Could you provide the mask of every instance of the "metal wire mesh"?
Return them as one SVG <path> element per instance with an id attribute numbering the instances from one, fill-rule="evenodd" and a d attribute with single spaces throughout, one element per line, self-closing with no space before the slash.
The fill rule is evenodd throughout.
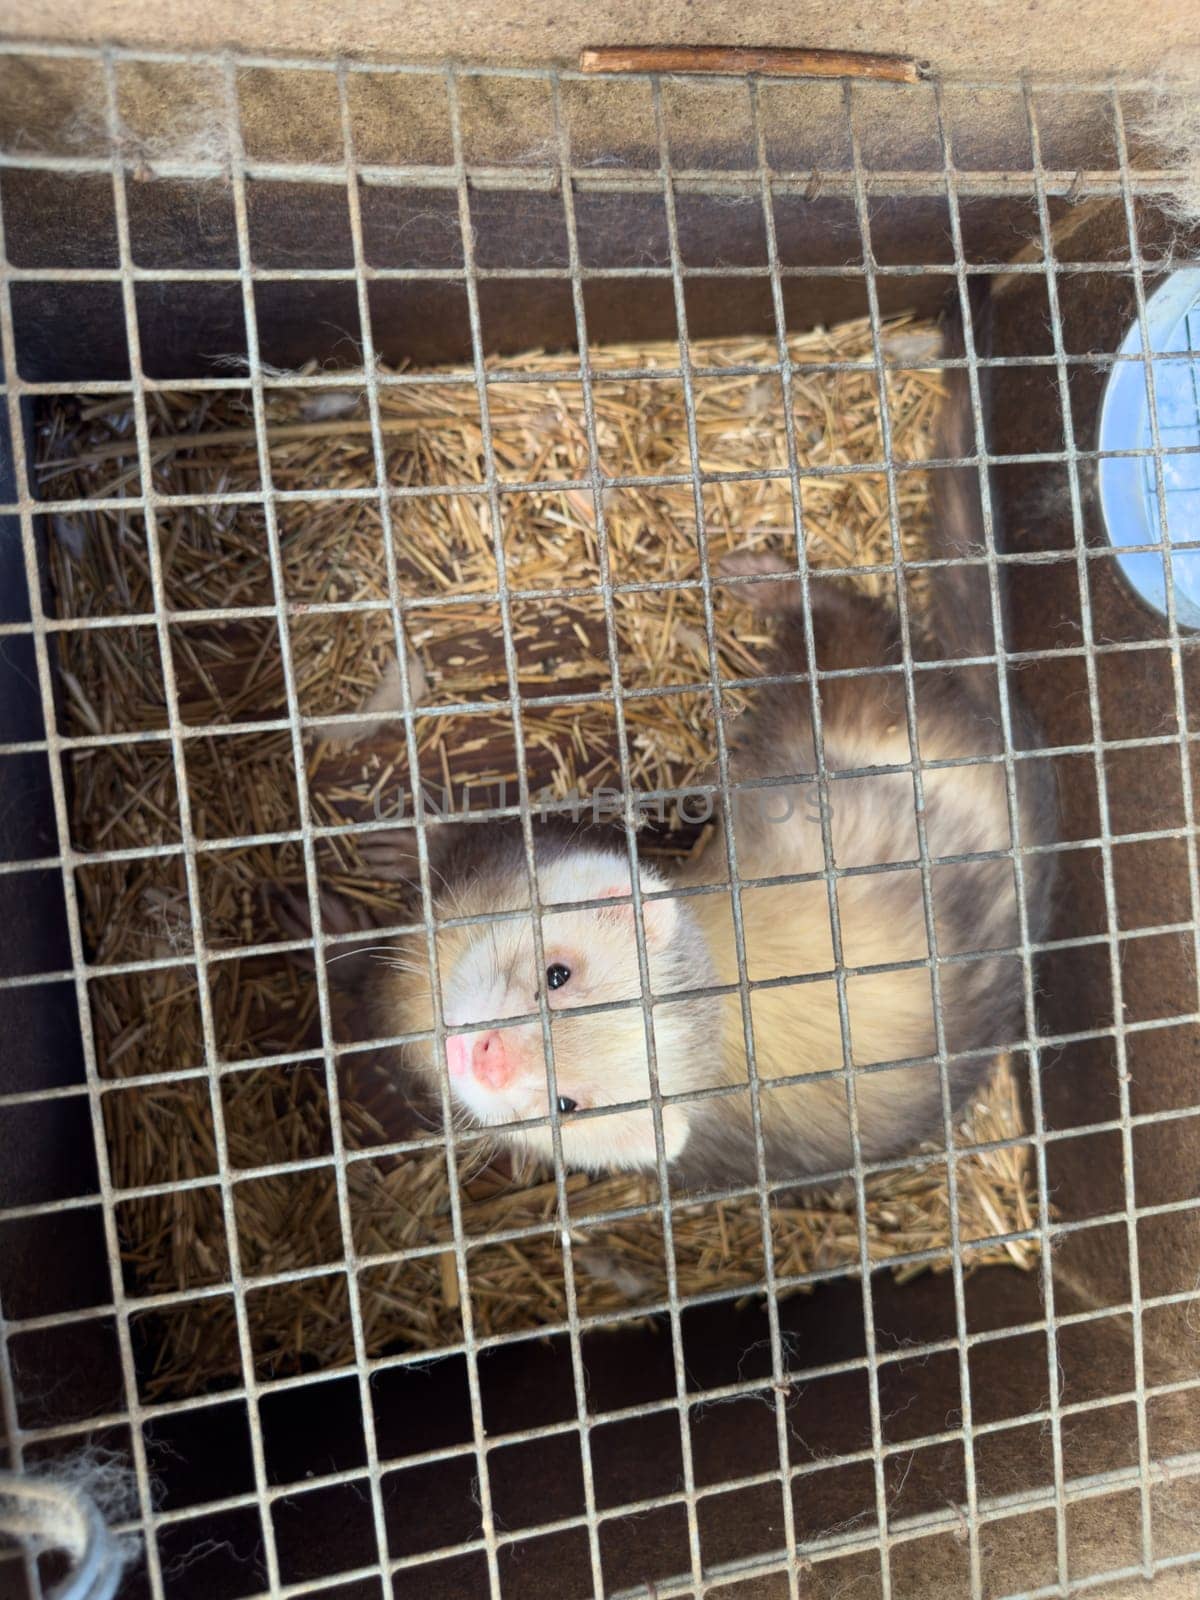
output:
<path id="1" fill-rule="evenodd" d="M 201 1009 L 204 1064 L 138 1084 L 193 1080 L 208 1087 L 229 1271 L 227 1279 L 186 1299 L 232 1294 L 242 1359 L 241 1383 L 222 1393 L 245 1407 L 252 1487 L 204 1504 L 204 1517 L 245 1509 L 257 1515 L 263 1576 L 260 1592 L 271 1595 L 317 1594 L 334 1581 L 378 1580 L 454 1556 L 483 1556 L 487 1594 L 505 1593 L 504 1549 L 531 1535 L 504 1527 L 493 1502 L 496 1441 L 487 1431 L 480 1357 L 508 1341 L 474 1329 L 453 1130 L 445 1135 L 472 1441 L 388 1460 L 376 1432 L 372 1380 L 426 1358 L 368 1353 L 359 1298 L 359 1272 L 379 1261 L 354 1246 L 347 1175 L 354 1162 L 380 1156 L 345 1146 L 327 963 L 348 937 L 317 932 L 312 939 L 322 1044 L 296 1058 L 321 1068 L 330 1110 L 364 1455 L 360 1465 L 308 1477 L 306 1491 L 355 1484 L 369 1509 L 360 1561 L 334 1574 L 294 1577 L 280 1551 L 274 1512 L 298 1487 L 271 1474 L 264 1445 L 263 1407 L 273 1396 L 344 1380 L 344 1372 L 265 1379 L 255 1369 L 247 1295 L 252 1290 L 297 1279 L 309 1269 L 250 1276 L 242 1266 L 234 1189 L 279 1168 L 237 1168 L 229 1160 L 221 1079 L 267 1063 L 223 1060 L 212 1010 L 210 974 L 231 952 L 207 944 L 198 878 L 205 854 L 230 843 L 199 838 L 189 810 L 187 745 L 229 735 L 181 718 L 171 643 L 177 622 L 268 619 L 277 629 L 285 680 L 286 716 L 237 724 L 237 733 L 290 733 L 299 809 L 295 829 L 242 836 L 236 843 L 301 846 L 312 927 L 321 929 L 317 849 L 322 841 L 395 823 L 322 824 L 313 816 L 305 780 L 304 730 L 336 726 L 338 718 L 305 716 L 298 696 L 276 509 L 290 500 L 369 499 L 380 515 L 391 597 L 388 603 L 339 601 L 305 607 L 308 614 L 390 610 L 398 662 L 406 663 L 406 616 L 421 607 L 458 603 L 465 597 L 403 594 L 397 575 L 396 524 L 409 498 L 435 492 L 479 498 L 491 510 L 497 587 L 472 597 L 500 608 L 508 709 L 513 720 L 519 797 L 492 814 L 520 818 L 532 895 L 535 954 L 543 956 L 524 716 L 573 697 L 519 693 L 511 607 L 547 598 L 509 581 L 488 401 L 489 383 L 528 376 L 489 365 L 479 286 L 492 281 L 544 279 L 568 285 L 579 356 L 564 357 L 562 377 L 581 383 L 590 470 L 579 480 L 523 488 L 577 489 L 591 498 L 600 555 L 600 588 L 611 683 L 598 697 L 611 704 L 622 758 L 625 840 L 631 866 L 636 859 L 637 789 L 625 738 L 625 705 L 637 696 L 704 689 L 712 696 L 718 775 L 713 789 L 732 788 L 721 698 L 731 689 L 771 680 L 722 680 L 717 661 L 704 486 L 733 475 L 703 472 L 695 415 L 697 378 L 708 370 L 691 359 L 687 286 L 693 279 L 760 278 L 767 286 L 783 396 L 787 466 L 756 475 L 795 483 L 795 576 L 809 608 L 808 572 L 791 385 L 785 285 L 806 276 L 860 280 L 873 334 L 866 366 L 887 394 L 880 285 L 890 279 L 943 277 L 967 324 L 964 355 L 929 364 L 966 371 L 977 454 L 932 466 L 977 470 L 986 548 L 972 560 L 988 574 L 1002 751 L 1018 897 L 1043 1315 L 995 1328 L 972 1328 L 964 1289 L 966 1256 L 958 1235 L 957 1161 L 947 1067 L 959 1058 L 948 1047 L 938 1005 L 940 972 L 957 958 L 939 951 L 929 883 L 934 862 L 924 827 L 924 774 L 954 763 L 921 761 L 916 699 L 920 675 L 948 664 L 914 656 L 906 573 L 939 570 L 946 560 L 906 561 L 887 405 L 881 405 L 882 460 L 803 470 L 883 474 L 887 493 L 953 1236 L 952 1330 L 911 1350 L 884 1347 L 877 1336 L 863 1186 L 868 1173 L 913 1163 L 864 1161 L 852 1069 L 846 982 L 861 971 L 843 960 L 836 882 L 878 868 L 839 868 L 822 803 L 825 872 L 854 1163 L 846 1172 L 858 1199 L 863 1353 L 816 1366 L 810 1376 L 866 1376 L 870 1442 L 832 1458 L 796 1462 L 788 1432 L 793 1367 L 779 1319 L 736 841 L 729 808 L 724 809 L 739 975 L 738 985 L 758 1149 L 769 1367 L 762 1377 L 703 1390 L 705 1403 L 763 1397 L 772 1409 L 775 1457 L 763 1470 L 712 1483 L 700 1480 L 690 1424 L 698 1393 L 685 1365 L 684 1309 L 674 1273 L 671 1207 L 662 1207 L 668 1294 L 655 1308 L 667 1322 L 674 1394 L 659 1400 L 593 1412 L 582 1339 L 605 1319 L 581 1317 L 575 1295 L 568 1196 L 555 1115 L 557 1214 L 568 1311 L 557 1331 L 566 1339 L 575 1416 L 506 1432 L 503 1445 L 579 1442 L 583 1513 L 531 1525 L 540 1535 L 582 1530 L 593 1593 L 606 1594 L 605 1527 L 612 1519 L 676 1507 L 686 1519 L 687 1569 L 656 1586 L 663 1597 L 721 1593 L 736 1578 L 776 1576 L 792 1598 L 808 1592 L 807 1568 L 867 1555 L 881 1595 L 894 1593 L 897 1550 L 950 1532 L 968 1552 L 963 1593 L 1063 1593 L 1200 1560 L 1200 1544 L 1164 1555 L 1155 1543 L 1154 1490 L 1200 1471 L 1200 1456 L 1156 1459 L 1148 1425 L 1148 1402 L 1200 1387 L 1200 1379 L 1148 1382 L 1142 1320 L 1149 1310 L 1192 1302 L 1195 1286 L 1179 1282 L 1168 1292 L 1147 1295 L 1139 1268 L 1139 1224 L 1200 1207 L 1200 1197 L 1139 1205 L 1133 1152 L 1139 1128 L 1186 1118 L 1195 1104 L 1135 1114 L 1130 1096 L 1129 1040 L 1140 1033 L 1200 1022 L 1196 1007 L 1149 1019 L 1127 1018 L 1122 954 L 1133 940 L 1183 934 L 1200 953 L 1185 654 L 1188 636 L 1179 632 L 1172 584 L 1162 648 L 1169 663 L 1176 730 L 1103 738 L 1100 664 L 1146 643 L 1098 636 L 1092 613 L 1090 564 L 1108 555 L 1085 539 L 1083 476 L 1100 454 L 1075 437 L 1071 379 L 1130 357 L 1080 355 L 1067 350 L 1059 301 L 1060 276 L 1071 268 L 1056 258 L 1050 199 L 1114 198 L 1123 206 L 1129 252 L 1087 264 L 1132 279 L 1145 349 L 1147 276 L 1163 267 L 1139 243 L 1138 202 L 1161 190 L 1164 175 L 1130 163 L 1123 96 L 1138 87 L 1054 84 L 1053 95 L 1100 95 L 1105 103 L 1116 159 L 1107 168 L 1049 170 L 1042 160 L 1042 90 L 1018 86 L 1032 156 L 1026 171 L 985 172 L 956 166 L 951 120 L 937 82 L 932 93 L 938 163 L 929 170 L 884 170 L 865 159 L 857 114 L 868 89 L 847 83 L 839 90 L 849 159 L 841 170 L 789 172 L 772 160 L 758 80 L 740 85 L 751 130 L 752 161 L 727 168 L 680 167 L 672 148 L 663 82 L 646 80 L 655 126 L 654 164 L 642 171 L 577 164 L 563 89 L 576 75 L 46 48 L 45 59 L 86 61 L 103 76 L 107 154 L 58 154 L 16 145 L 0 154 L 0 169 L 105 176 L 112 182 L 118 261 L 113 268 L 13 265 L 0 215 L 0 342 L 17 491 L 0 510 L 19 525 L 31 618 L 0 625 L 0 649 L 7 640 L 29 639 L 45 736 L 0 744 L 0 756 L 45 754 L 58 848 L 0 865 L 0 875 L 40 870 L 62 876 L 70 964 L 0 979 L 0 987 L 71 985 L 83 1040 L 85 1081 L 0 1095 L 0 1119 L 19 1108 L 86 1102 L 97 1165 L 97 1191 L 0 1210 L 0 1225 L 97 1209 L 109 1262 L 105 1299 L 82 1309 L 5 1320 L 0 1308 L 0 1413 L 17 1470 L 37 1448 L 125 1425 L 139 1489 L 146 1586 L 154 1600 L 173 1592 L 159 1541 L 177 1525 L 197 1526 L 197 1508 L 155 1505 L 145 1435 L 155 1422 L 199 1410 L 211 1397 L 147 1401 L 140 1387 L 133 1318 L 183 1297 L 136 1293 L 121 1268 L 118 1205 L 211 1182 L 209 1177 L 119 1189 L 108 1156 L 103 1101 L 117 1086 L 98 1071 L 90 1019 L 97 976 L 170 968 L 194 970 Z M 154 610 L 78 620 L 55 616 L 42 597 L 39 518 L 130 502 L 38 496 L 21 408 L 28 400 L 64 394 L 132 393 Z M 345 386 L 345 373 L 275 374 L 261 358 L 256 285 L 333 279 L 353 286 L 378 489 L 274 489 L 265 404 L 272 388 Z M 123 138 L 117 83 L 123 65 L 203 65 L 221 74 L 228 159 L 168 159 L 154 164 L 159 177 L 229 182 L 237 237 L 236 267 L 148 268 L 135 259 L 128 190 L 137 176 Z M 472 359 L 463 387 L 477 398 L 488 467 L 481 484 L 389 486 L 379 394 L 390 385 L 433 381 L 430 375 L 379 371 L 369 286 L 379 280 L 461 283 L 466 296 Z M 627 689 L 622 683 L 614 608 L 619 596 L 672 585 L 631 582 L 610 568 L 605 492 L 649 483 L 692 488 L 710 669 L 709 681 L 680 689 Z M 669 286 L 679 335 L 679 366 L 652 374 L 682 383 L 694 471 L 651 478 L 602 471 L 597 435 L 585 286 L 593 280 L 658 280 Z M 1113 751 L 1179 752 L 1185 825 L 1120 833 L 1122 843 L 1178 838 L 1186 845 L 1190 918 L 1125 929 L 1118 914 L 1106 764 Z M 72 845 L 66 763 L 72 752 L 115 743 L 167 742 L 178 778 L 180 841 L 84 853 Z M 55 707 L 55 634 L 141 624 L 156 631 L 168 724 L 161 732 L 64 733 Z M 262 494 L 166 495 L 155 488 L 147 397 L 160 390 L 242 389 L 252 412 Z M 262 506 L 273 590 L 271 604 L 173 611 L 164 584 L 156 518 L 173 505 Z M 90 961 L 74 888 L 76 870 L 87 864 L 157 856 L 182 860 L 191 905 L 188 953 L 113 964 Z M 22 376 L 13 290 L 19 284 L 111 283 L 120 289 L 129 380 L 44 381 Z M 141 283 L 226 283 L 240 291 L 249 363 L 245 375 L 213 379 L 150 377 L 145 370 L 137 290 Z M 112 1318 L 124 1403 L 119 1410 L 36 1427 L 24 1421 L 10 1359 L 14 1339 Z M 248 156 L 242 133 L 242 74 L 260 70 L 317 76 L 336 87 L 342 148 L 329 161 L 263 161 Z M 256 264 L 247 193 L 256 182 L 332 185 L 345 192 L 353 263 L 343 268 L 281 268 Z M 444 95 L 451 160 L 442 165 L 361 161 L 357 152 L 351 89 L 356 74 L 375 72 L 437 82 Z M 461 268 L 399 268 L 372 265 L 365 246 L 361 196 L 372 184 L 438 188 L 453 197 L 461 237 Z M 480 1533 L 432 1551 L 393 1554 L 385 1505 L 389 1471 L 461 1459 L 470 1461 L 477 1486 Z M 526 82 L 546 87 L 552 108 L 552 137 L 523 166 L 489 166 L 470 159 L 462 117 L 464 83 Z M 677 1420 L 680 1487 L 614 1505 L 601 1501 L 592 1456 L 592 1436 L 603 1425 L 660 1414 Z M 663 197 L 669 255 L 662 265 L 591 267 L 581 259 L 576 196 L 593 190 L 653 192 Z M 559 197 L 565 227 L 565 266 L 488 266 L 478 260 L 473 207 L 490 187 Z M 1023 872 L 1032 852 L 1098 851 L 1105 930 L 1037 943 L 1029 933 Z M 1071 539 L 1067 548 L 1017 554 L 996 547 L 989 468 L 1056 464 L 1068 483 Z M 1094 835 L 1044 847 L 1021 844 L 1017 786 L 1022 762 L 1081 756 L 1092 761 L 1100 825 Z M 987 450 L 981 376 L 1013 366 L 1044 367 L 1056 382 L 1062 421 L 1062 448 L 1001 457 Z M 970 276 L 982 269 L 1043 280 L 1050 310 L 1050 353 L 984 358 L 975 351 Z M 1002 614 L 1003 575 L 1012 564 L 1074 566 L 1079 592 L 1079 640 L 1050 648 L 1006 649 Z M 1093 738 L 1034 750 L 1019 747 L 1008 694 L 1008 669 L 1082 664 Z M 1096 949 L 1108 956 L 1114 1021 L 1065 1033 L 1039 1027 L 1033 959 L 1045 950 Z M 1042 1100 L 1040 1063 L 1047 1053 L 1092 1040 L 1112 1040 L 1120 1085 L 1116 1113 L 1085 1126 L 1049 1127 Z M 677 201 L 688 194 L 751 195 L 761 208 L 767 262 L 760 266 L 694 266 L 684 258 Z M 790 266 L 780 258 L 774 203 L 780 194 L 838 193 L 850 203 L 859 237 L 862 265 L 841 268 Z M 1122 1204 L 1096 1216 L 1056 1219 L 1049 1163 L 1057 1145 L 1085 1134 L 1118 1137 L 1123 1173 Z M 1132 1383 L 1119 1393 L 1068 1403 L 1060 1397 L 1060 1342 L 1066 1332 L 1127 1312 L 1132 1336 Z M 1073 1235 L 1115 1225 L 1129 1261 L 1128 1297 L 1120 1303 L 1059 1310 L 1054 1250 Z M 972 1384 L 972 1353 L 1018 1334 L 1045 1341 L 1046 1403 L 1016 1416 L 987 1417 Z M 890 265 L 875 258 L 870 201 L 877 196 L 946 198 L 952 260 Z M 947 1425 L 916 1440 L 888 1438 L 881 1396 L 881 1374 L 912 1356 L 953 1360 L 955 1377 L 947 1389 Z M 716 1564 L 706 1557 L 705 1505 L 713 1496 L 772 1485 L 781 1487 L 778 1549 Z M 1131 1490 L 1137 1498 L 1137 1548 L 1134 1558 L 1106 1572 L 1076 1572 L 1069 1543 L 1073 1507 Z M 1040 249 L 1036 259 L 980 263 L 967 258 L 962 202 L 1023 194 L 1034 203 Z M 1051 1582 L 1017 1591 L 987 1574 L 987 1545 L 994 1526 L 1043 1510 L 1053 1516 L 1055 1567 Z M 894 1515 L 891 1464 L 918 1446 L 963 1450 L 962 1503 L 916 1515 Z M 856 1524 L 820 1537 L 799 1537 L 792 1494 L 831 1466 L 864 1465 L 870 1503 Z M 981 1494 L 977 1455 L 994 1436 L 1028 1426 L 1049 1430 L 1052 1473 L 1009 1494 Z M 1136 1411 L 1136 1460 L 1086 1473 L 1071 1468 L 1063 1434 L 1073 1420 L 1123 1401 Z M 1145 362 L 1153 451 L 1142 453 L 1157 488 L 1161 540 L 1144 548 L 1171 559 L 1200 542 L 1169 540 L 1163 463 L 1197 448 L 1160 439 L 1154 402 L 1154 362 Z M 439 1006 L 433 889 L 425 821 L 413 819 L 434 1008 Z M 853 773 L 826 769 L 821 734 L 820 676 L 811 632 L 800 692 L 811 693 L 821 800 Z M 658 1162 L 663 1191 L 669 1188 L 649 998 L 643 1003 Z M 404 711 L 395 716 L 415 788 L 421 772 L 407 669 L 402 666 Z M 631 875 L 641 988 L 649 996 L 649 973 L 637 872 Z M 554 1101 L 553 1042 L 546 1000 L 538 1011 Z M 493 700 L 421 708 L 422 717 L 494 708 Z M 310 947 L 299 940 L 269 946 L 273 953 Z M 36 1569 L 25 1567 L 31 1593 L 41 1594 Z M 430 1138 L 386 1146 L 401 1155 Z M 452 1127 L 448 1085 L 442 1085 L 447 1129 Z"/>

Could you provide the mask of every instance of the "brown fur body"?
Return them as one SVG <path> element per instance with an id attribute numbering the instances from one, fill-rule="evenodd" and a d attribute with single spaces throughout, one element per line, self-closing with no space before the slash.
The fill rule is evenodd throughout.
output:
<path id="1" fill-rule="evenodd" d="M 870 1161 L 893 1156 L 940 1132 L 943 1108 L 934 1009 L 912 774 L 904 677 L 894 669 L 851 678 L 818 678 L 822 741 L 828 780 L 828 825 L 838 876 L 834 893 L 840 931 L 850 1066 L 913 1062 L 854 1074 L 861 1156 Z M 753 982 L 801 978 L 807 981 L 751 990 L 751 1015 L 768 1175 L 795 1179 L 849 1168 L 853 1152 L 846 1086 L 841 1076 L 800 1084 L 796 1079 L 843 1068 L 842 1028 L 818 787 L 811 776 L 797 784 L 738 792 L 732 817 L 741 900 L 748 978 Z M 955 1110 L 990 1070 L 995 1052 L 1018 1043 L 1024 1033 L 1022 973 L 1018 957 L 993 953 L 1019 943 L 1017 892 L 1011 859 L 943 860 L 1009 850 L 1012 841 L 1003 765 L 987 762 L 925 770 L 927 763 L 1000 754 L 1002 743 L 995 716 L 968 672 L 943 669 L 913 674 L 944 1051 L 962 1057 L 947 1064 L 950 1099 Z M 814 775 L 817 767 L 809 683 L 805 681 L 766 685 L 749 715 L 731 762 L 733 781 Z M 901 665 L 900 631 L 890 610 L 834 581 L 812 581 L 813 635 L 819 672 Z M 756 1165 L 749 1093 L 696 1104 L 683 1169 L 692 1181 L 745 1179 Z M 698 896 L 694 904 L 722 983 L 738 980 L 729 896 Z M 1020 773 L 1018 809 L 1021 845 L 1042 844 L 1052 836 L 1053 803 L 1047 785 Z M 732 1085 L 749 1081 L 740 1001 L 727 998 L 722 1028 L 722 1080 Z M 1024 858 L 1027 923 L 1032 939 L 1043 931 L 1049 889 L 1048 856 Z M 807 657 L 802 618 L 785 618 L 771 673 L 805 673 Z M 701 882 L 725 877 L 724 849 L 690 875 Z M 807 882 L 754 887 L 752 879 L 818 874 Z M 903 971 L 860 971 L 905 963 Z"/>

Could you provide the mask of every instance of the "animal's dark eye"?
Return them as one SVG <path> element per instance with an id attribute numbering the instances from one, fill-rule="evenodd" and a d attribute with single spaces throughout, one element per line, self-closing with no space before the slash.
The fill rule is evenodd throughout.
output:
<path id="1" fill-rule="evenodd" d="M 560 963 L 553 963 L 546 968 L 546 981 L 550 990 L 557 990 L 567 983 L 571 975 L 570 969 Z"/>
<path id="2" fill-rule="evenodd" d="M 564 1096 L 559 1096 L 557 1102 L 557 1109 L 560 1115 L 565 1115 L 570 1113 L 577 1109 L 577 1101 Z"/>

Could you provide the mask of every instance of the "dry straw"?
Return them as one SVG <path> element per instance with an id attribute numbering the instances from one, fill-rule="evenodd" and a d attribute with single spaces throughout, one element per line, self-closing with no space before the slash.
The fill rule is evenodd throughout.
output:
<path id="1" fill-rule="evenodd" d="M 303 879 L 300 846 L 239 846 L 238 838 L 296 827 L 297 805 L 290 735 L 238 735 L 237 724 L 284 713 L 283 663 L 272 618 L 172 626 L 182 719 L 232 730 L 187 744 L 188 793 L 197 834 L 230 845 L 197 858 L 217 1042 L 226 1061 L 279 1055 L 280 1065 L 225 1075 L 220 1089 L 234 1169 L 326 1156 L 332 1148 L 322 1070 L 285 1058 L 313 1041 L 313 984 L 293 960 L 220 954 L 280 938 L 262 889 Z M 104 1098 L 114 1180 L 120 1189 L 217 1173 L 207 1082 L 139 1087 L 137 1078 L 204 1064 L 195 972 L 186 968 L 101 978 L 91 984 L 99 1070 L 128 1082 Z M 510 586 L 539 592 L 598 583 L 600 554 L 590 494 L 521 485 L 588 474 L 582 391 L 559 358 L 536 353 L 506 363 L 534 381 L 488 386 Z M 888 595 L 892 552 L 884 474 L 816 476 L 804 469 L 880 461 L 882 448 L 869 325 L 859 322 L 790 339 L 808 557 L 818 566 L 879 565 L 863 586 Z M 447 486 L 445 493 L 395 501 L 400 585 L 406 599 L 487 593 L 497 584 L 487 499 L 450 490 L 484 481 L 480 417 L 474 386 L 449 373 L 445 382 L 380 390 L 390 483 Z M 308 716 L 359 710 L 386 671 L 393 634 L 389 612 L 306 616 L 303 603 L 388 598 L 379 508 L 369 499 L 277 503 L 300 709 Z M 43 490 L 58 497 L 131 497 L 131 506 L 54 519 L 50 561 L 60 615 L 82 617 L 153 611 L 131 404 L 120 398 L 61 402 L 43 417 L 39 469 Z M 261 1374 L 353 1359 L 333 1173 L 328 1165 L 241 1182 L 234 1189 L 243 1270 L 251 1277 L 329 1264 L 329 1275 L 250 1291 L 249 1314 Z M 615 596 L 622 679 L 628 687 L 698 685 L 709 678 L 692 488 L 687 486 L 606 489 L 606 524 L 613 581 L 673 580 L 684 587 Z M 612 708 L 594 696 L 609 684 L 600 596 L 513 602 L 521 697 L 578 692 L 579 703 L 524 711 L 532 786 L 560 793 L 618 781 Z M 468 601 L 407 612 L 408 636 L 426 671 L 428 704 L 496 699 L 496 711 L 417 719 L 423 782 L 488 803 L 515 774 L 496 606 Z M 472 1241 L 498 1229 L 542 1228 L 511 1243 L 478 1243 L 468 1256 L 475 1326 L 481 1336 L 560 1322 L 566 1300 L 553 1184 L 483 1169 L 477 1152 L 465 1169 L 464 1225 Z M 662 1299 L 666 1281 L 653 1179 L 569 1177 L 580 1314 L 615 1315 Z M 167 601 L 178 611 L 274 603 L 260 506 L 165 507 L 158 528 Z M 677 347 L 659 344 L 593 351 L 600 464 L 610 476 L 687 474 L 691 467 L 682 389 L 677 378 L 607 379 L 606 370 L 672 368 Z M 179 839 L 179 807 L 170 749 L 159 741 L 77 751 L 71 769 L 73 825 L 79 849 L 132 849 Z M 261 478 L 247 390 L 148 396 L 155 490 L 169 494 L 257 491 Z M 166 727 L 165 698 L 154 630 L 125 627 L 60 635 L 64 719 L 71 733 Z M 108 963 L 189 950 L 190 906 L 178 857 L 82 866 L 78 881 L 91 954 Z M 371 435 L 363 393 L 270 388 L 267 399 L 272 481 L 279 490 L 362 488 L 375 482 Z M 229 1277 L 220 1200 L 214 1185 L 120 1206 L 127 1265 L 141 1291 L 166 1294 L 220 1284 Z M 434 1150 L 397 1162 L 353 1161 L 349 1177 L 356 1251 L 383 1258 L 450 1238 L 445 1155 Z M 461 1337 L 457 1283 L 446 1251 L 363 1265 L 359 1278 L 368 1346 L 436 1349 Z M 739 474 L 786 467 L 779 377 L 768 371 L 696 379 L 700 467 Z M 893 450 L 914 466 L 898 476 L 904 554 L 928 548 L 926 476 L 939 376 L 918 365 L 938 348 L 930 326 L 901 319 L 886 330 Z M 1033 1264 L 1036 1245 L 996 1238 L 1031 1226 L 1028 1150 L 1010 1142 L 959 1161 L 960 1225 L 969 1264 Z M 680 1294 L 758 1287 L 764 1274 L 758 1200 L 678 1207 L 673 1231 Z M 629 700 L 626 715 L 632 773 L 649 789 L 687 786 L 713 757 L 712 702 L 700 691 Z M 306 779 L 318 823 L 362 819 L 409 787 L 400 738 L 387 729 L 347 750 L 310 737 Z M 944 1162 L 869 1180 L 867 1232 L 872 1261 L 934 1251 L 934 1271 L 951 1260 Z M 152 1319 L 156 1391 L 189 1390 L 240 1370 L 231 1302 L 216 1294 Z M 787 550 L 794 519 L 787 476 L 708 485 L 703 494 L 712 561 L 735 549 Z M 777 1271 L 784 1279 L 858 1263 L 858 1224 L 848 1200 L 772 1209 Z M 363 921 L 403 921 L 397 889 L 345 838 L 320 845 L 321 882 Z M 769 624 L 718 583 L 715 605 L 722 675 L 753 675 L 769 643 Z M 970 1145 L 1014 1141 L 1023 1131 L 1015 1080 L 1004 1063 L 959 1130 Z M 375 1100 L 349 1066 L 342 1074 L 341 1116 L 347 1146 L 366 1150 L 386 1137 Z M 696 354 L 705 367 L 770 366 L 774 346 L 744 339 L 703 345 Z M 668 832 L 650 846 L 668 854 L 688 844 Z M 824 371 L 827 361 L 862 361 L 859 371 Z M 616 1210 L 631 1215 L 589 1227 L 585 1219 Z"/>

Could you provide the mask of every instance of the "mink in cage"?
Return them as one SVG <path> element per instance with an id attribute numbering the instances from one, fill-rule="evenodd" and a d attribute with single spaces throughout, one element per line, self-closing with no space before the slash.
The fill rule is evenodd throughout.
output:
<path id="1" fill-rule="evenodd" d="M 858 1161 L 886 1161 L 941 1133 L 1024 1030 L 1021 968 L 1013 947 L 1043 936 L 1054 857 L 1029 855 L 1019 888 L 1012 853 L 1053 842 L 1055 800 L 1049 775 L 1032 772 L 1010 798 L 1000 762 L 1002 727 L 985 674 L 955 661 L 989 654 L 994 621 L 985 570 L 967 563 L 985 550 L 971 468 L 938 473 L 930 554 L 960 562 L 942 569 L 922 638 L 925 659 L 945 662 L 944 671 L 914 675 L 902 623 L 885 603 L 773 554 L 733 551 L 719 566 L 724 577 L 744 580 L 749 602 L 777 619 L 774 648 L 729 736 L 729 829 L 720 824 L 708 849 L 672 872 L 641 862 L 635 908 L 624 832 L 536 814 L 530 843 L 539 912 L 533 914 L 524 831 L 519 819 L 493 826 L 428 826 L 443 1054 L 435 1052 L 433 986 L 423 931 L 397 940 L 367 963 L 330 970 L 333 985 L 357 985 L 371 1036 L 426 1035 L 388 1057 L 395 1095 L 437 1109 L 445 1079 L 459 1126 L 484 1128 L 532 1158 L 586 1171 L 655 1170 L 663 1160 L 690 1189 L 753 1181 L 760 1164 L 774 1183 L 838 1178 Z M 972 428 L 965 374 L 955 370 L 939 411 L 936 454 L 951 461 L 971 455 Z M 412 832 L 376 836 L 367 846 L 374 869 L 415 885 Z M 393 667 L 368 710 L 401 710 L 400 677 Z M 749 1039 L 737 989 L 742 970 L 751 982 L 783 980 L 753 993 Z M 1002 714 L 1022 734 L 1027 713 L 1010 693 Z M 827 979 L 840 960 L 851 971 L 844 992 Z M 928 967 L 939 956 L 972 957 L 942 966 L 934 988 Z M 749 1061 L 752 1048 L 761 1125 L 756 1128 Z M 420 696 L 424 674 L 410 663 L 410 693 Z M 840 868 L 832 908 L 826 869 Z M 728 885 L 735 880 L 740 914 L 735 923 Z M 945 1097 L 938 1054 L 948 1055 Z M 946 345 L 962 350 L 952 321 Z M 843 1067 L 854 1073 L 853 1105 Z"/>

